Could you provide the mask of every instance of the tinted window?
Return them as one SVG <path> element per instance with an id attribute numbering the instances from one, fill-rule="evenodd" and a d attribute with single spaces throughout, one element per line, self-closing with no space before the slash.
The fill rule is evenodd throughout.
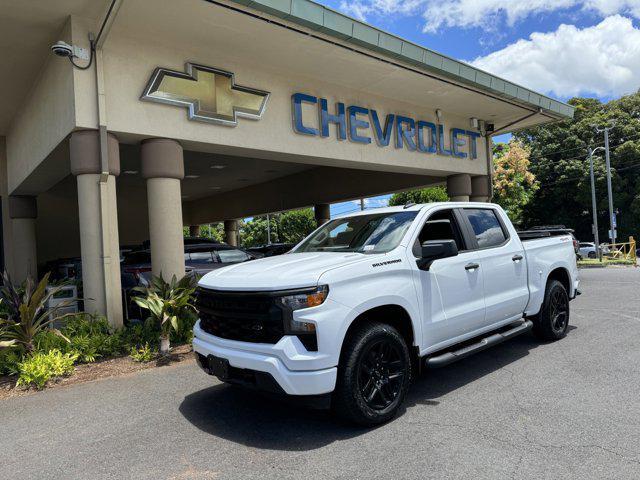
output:
<path id="1" fill-rule="evenodd" d="M 185 254 L 185 260 L 187 264 L 195 264 L 216 263 L 211 251 L 205 251 L 203 252 L 190 252 Z"/>
<path id="2" fill-rule="evenodd" d="M 251 257 L 243 251 L 234 249 L 226 249 L 224 250 L 218 250 L 217 253 L 222 263 L 232 263 L 243 262 L 249 259 Z"/>
<path id="3" fill-rule="evenodd" d="M 452 210 L 441 210 L 430 216 L 423 227 L 418 238 L 418 242 L 420 245 L 426 241 L 437 240 L 454 240 L 459 251 L 461 251 L 465 249 L 458 227 L 455 217 Z"/>
<path id="4" fill-rule="evenodd" d="M 479 248 L 484 248 L 496 246 L 505 242 L 506 238 L 505 234 L 494 210 L 488 209 L 465 209 L 465 212 L 475 234 Z"/>

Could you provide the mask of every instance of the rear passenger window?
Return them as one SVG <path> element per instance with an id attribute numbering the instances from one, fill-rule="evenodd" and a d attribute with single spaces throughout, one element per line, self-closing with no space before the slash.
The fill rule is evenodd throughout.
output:
<path id="1" fill-rule="evenodd" d="M 249 255 L 243 251 L 234 249 L 227 249 L 223 250 L 218 250 L 217 253 L 220 259 L 221 263 L 235 263 L 242 262 L 246 261 L 250 259 Z"/>
<path id="2" fill-rule="evenodd" d="M 503 244 L 507 238 L 501 224 L 496 215 L 495 211 L 491 209 L 465 209 L 466 215 L 473 229 L 479 248 L 483 248 L 494 247 Z"/>

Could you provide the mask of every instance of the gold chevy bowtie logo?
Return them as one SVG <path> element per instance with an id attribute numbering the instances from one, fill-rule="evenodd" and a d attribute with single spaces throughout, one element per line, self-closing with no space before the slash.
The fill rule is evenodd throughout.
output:
<path id="1" fill-rule="evenodd" d="M 235 84 L 233 73 L 196 64 L 186 63 L 186 73 L 156 67 L 141 97 L 142 100 L 187 107 L 189 119 L 209 122 L 233 126 L 237 126 L 237 117 L 241 116 L 253 119 L 259 119 L 262 115 L 270 92 L 241 86 Z"/>

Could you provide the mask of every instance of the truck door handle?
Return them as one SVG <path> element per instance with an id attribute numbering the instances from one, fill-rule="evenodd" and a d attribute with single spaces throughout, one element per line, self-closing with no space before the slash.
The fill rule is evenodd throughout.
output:
<path id="1" fill-rule="evenodd" d="M 523 256 L 522 256 L 518 254 L 517 254 L 513 256 L 512 259 L 515 262 L 519 261 L 523 259 Z"/>
<path id="2" fill-rule="evenodd" d="M 477 263 L 470 263 L 465 266 L 465 270 L 475 270 L 479 268 L 481 266 Z"/>

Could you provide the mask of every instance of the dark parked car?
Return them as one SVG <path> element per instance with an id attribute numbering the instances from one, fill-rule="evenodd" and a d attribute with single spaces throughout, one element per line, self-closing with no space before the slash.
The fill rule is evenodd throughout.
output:
<path id="1" fill-rule="evenodd" d="M 266 257 L 274 256 L 283 254 L 288 252 L 296 245 L 289 243 L 273 243 L 259 246 L 251 247 L 246 250 L 251 253 L 256 253 Z"/>
<path id="2" fill-rule="evenodd" d="M 213 270 L 229 265 L 255 259 L 257 256 L 242 249 L 225 244 L 212 242 L 205 239 L 206 242 L 185 244 L 185 265 L 186 271 L 199 277 Z M 139 286 L 147 286 L 151 278 L 151 256 L 150 249 L 142 249 L 129 252 L 125 254 L 121 267 L 122 286 L 125 298 L 125 319 L 142 318 L 138 306 L 130 300 L 132 288 Z"/>

